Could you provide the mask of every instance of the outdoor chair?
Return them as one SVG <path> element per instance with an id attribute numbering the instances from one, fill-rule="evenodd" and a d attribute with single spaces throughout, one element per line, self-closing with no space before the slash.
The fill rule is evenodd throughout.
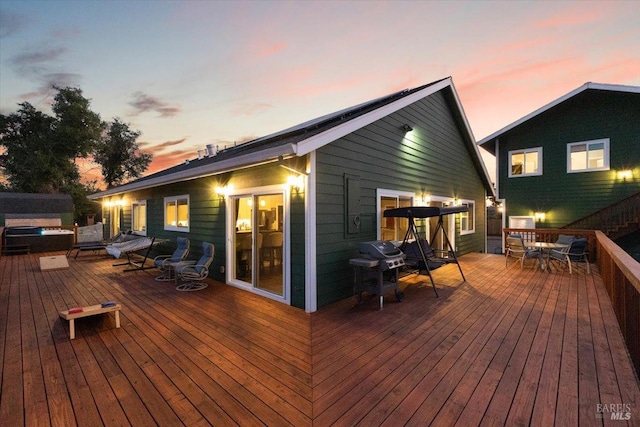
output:
<path id="1" fill-rule="evenodd" d="M 521 269 L 523 269 L 525 259 L 532 259 L 534 258 L 539 260 L 542 253 L 538 250 L 529 249 L 525 247 L 522 237 L 508 236 L 505 254 L 505 268 L 508 264 L 508 258 L 513 257 L 519 259 L 521 265 Z"/>
<path id="2" fill-rule="evenodd" d="M 563 234 L 559 235 L 557 241 L 556 239 L 556 243 L 560 244 L 564 244 L 569 245 L 575 240 L 575 236 L 571 235 L 561 235 Z"/>
<path id="3" fill-rule="evenodd" d="M 176 289 L 179 291 L 195 291 L 205 289 L 208 285 L 204 281 L 208 276 L 209 272 L 209 268 L 214 258 L 215 252 L 214 245 L 208 242 L 202 242 L 203 254 L 199 260 L 195 263 L 188 261 L 184 261 L 175 265 L 175 273 L 178 279 L 181 283 L 177 285 Z"/>
<path id="4" fill-rule="evenodd" d="M 181 237 L 177 237 L 177 249 L 170 255 L 160 255 L 155 257 L 153 263 L 159 269 L 160 273 L 155 279 L 158 281 L 167 281 L 174 280 L 174 268 L 177 263 L 184 261 L 188 254 L 190 249 L 190 242 L 188 238 Z"/>
<path id="5" fill-rule="evenodd" d="M 568 247 L 561 250 L 552 250 L 550 254 L 550 260 L 559 262 L 568 265 L 570 274 L 572 274 L 574 264 L 582 262 L 586 263 L 586 270 L 587 274 L 590 274 L 590 264 L 589 264 L 587 248 L 588 243 L 586 238 L 579 238 L 572 241 Z"/>

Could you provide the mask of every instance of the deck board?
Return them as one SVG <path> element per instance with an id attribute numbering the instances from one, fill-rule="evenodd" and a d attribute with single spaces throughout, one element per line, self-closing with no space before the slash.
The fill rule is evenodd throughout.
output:
<path id="1" fill-rule="evenodd" d="M 640 393 L 637 380 L 599 273 L 569 275 L 567 270 L 539 271 L 532 262 L 522 270 L 515 261 L 505 268 L 503 256 L 471 254 L 459 259 L 468 281 L 463 282 L 455 265 L 444 266 L 433 273 L 441 296 L 437 299 L 426 276 L 406 276 L 401 283 L 406 299 L 399 303 L 390 294 L 379 312 L 376 298 L 365 295 L 361 305 L 353 297 L 328 306 L 312 314 L 212 281 L 206 290 L 190 293 L 176 292 L 172 282 L 156 282 L 154 270 L 125 273 L 106 257 L 69 259 L 70 269 L 40 272 L 37 255 L 0 256 L 0 420 L 8 425 L 184 425 L 188 426 L 229 425 L 257 426 L 400 425 L 466 426 L 477 425 L 637 425 L 640 421 Z M 59 318 L 58 310 L 110 301 L 121 303 L 121 328 L 116 329 L 113 314 L 78 319 L 75 340 L 69 340 L 67 322 Z M 629 422 L 596 417 L 597 404 L 629 404 L 633 413 Z"/>

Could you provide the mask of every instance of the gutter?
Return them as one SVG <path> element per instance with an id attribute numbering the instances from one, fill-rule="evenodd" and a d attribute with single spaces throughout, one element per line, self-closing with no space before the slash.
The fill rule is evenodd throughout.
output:
<path id="1" fill-rule="evenodd" d="M 102 198 L 138 190 L 146 189 L 168 184 L 209 176 L 216 175 L 240 169 L 278 161 L 279 156 L 290 156 L 296 154 L 296 148 L 294 144 L 287 144 L 280 146 L 220 161 L 182 171 L 134 182 L 96 193 L 86 196 L 91 200 L 101 199 Z"/>

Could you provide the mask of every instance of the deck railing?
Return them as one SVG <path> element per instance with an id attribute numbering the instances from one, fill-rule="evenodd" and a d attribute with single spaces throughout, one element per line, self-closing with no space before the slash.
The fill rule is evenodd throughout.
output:
<path id="1" fill-rule="evenodd" d="M 609 296 L 637 374 L 640 375 L 640 264 L 611 240 L 602 232 L 596 231 L 597 245 L 597 265 L 605 287 Z"/>
<path id="2" fill-rule="evenodd" d="M 558 229 L 534 229 L 504 228 L 505 242 L 508 234 L 521 234 L 524 240 L 551 242 L 555 242 L 560 234 L 570 235 L 587 238 L 589 243 L 590 261 L 596 263 L 616 316 L 637 374 L 640 375 L 640 264 L 610 239 L 602 231 L 590 230 Z"/>

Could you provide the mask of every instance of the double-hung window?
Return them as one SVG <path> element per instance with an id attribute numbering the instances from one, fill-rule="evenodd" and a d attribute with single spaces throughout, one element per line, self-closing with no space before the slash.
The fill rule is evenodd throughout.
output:
<path id="1" fill-rule="evenodd" d="M 586 172 L 592 171 L 609 170 L 609 144 L 610 140 L 607 138 L 597 140 L 578 142 L 567 144 L 567 173 Z"/>
<path id="2" fill-rule="evenodd" d="M 530 176 L 542 175 L 542 147 L 537 147 L 537 148 L 509 151 L 508 155 L 509 163 L 509 177 Z"/>
<path id="3" fill-rule="evenodd" d="M 146 200 L 132 202 L 132 230 L 135 234 L 146 235 L 147 231 L 147 219 Z"/>
<path id="4" fill-rule="evenodd" d="M 189 195 L 182 195 L 180 196 L 164 197 L 164 230 L 177 231 L 189 232 Z"/>

